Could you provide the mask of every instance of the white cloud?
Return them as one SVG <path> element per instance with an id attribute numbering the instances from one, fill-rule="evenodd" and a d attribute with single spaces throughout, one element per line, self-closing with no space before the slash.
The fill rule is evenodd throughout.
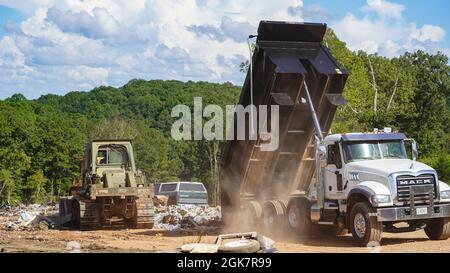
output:
<path id="1" fill-rule="evenodd" d="M 399 41 L 407 30 L 408 29 L 401 25 L 389 23 L 382 20 L 372 20 L 368 17 L 358 18 L 349 12 L 345 17 L 338 21 L 334 22 L 331 26 L 336 32 L 339 38 L 347 42 L 350 49 L 355 50 L 363 50 L 372 53 L 378 52 L 384 45 L 388 41 Z"/>
<path id="2" fill-rule="evenodd" d="M 305 9 L 302 0 L 286 0 L 282 1 L 262 0 L 229 1 L 217 0 L 101 0 L 91 1 L 69 0 L 36 0 L 22 1 L 0 0 L 0 4 L 19 9 L 28 16 L 24 22 L 7 26 L 11 34 L 0 41 L 0 98 L 16 92 L 22 92 L 32 98 L 46 92 L 64 93 L 70 90 L 84 90 L 100 85 L 122 85 L 132 78 L 157 79 L 200 80 L 221 82 L 229 81 L 242 85 L 245 75 L 239 71 L 239 63 L 245 60 L 248 53 L 245 38 L 250 34 L 255 34 L 260 20 L 303 21 L 304 16 L 326 17 L 339 36 L 353 50 L 362 49 L 372 53 L 376 52 L 389 57 L 395 56 L 407 50 L 421 49 L 434 51 L 445 38 L 446 32 L 438 26 L 427 25 L 419 26 L 403 19 L 404 5 L 384 0 L 369 0 L 362 9 L 365 13 L 361 18 L 349 13 L 338 21 L 319 7 Z"/>
<path id="3" fill-rule="evenodd" d="M 442 42 L 445 37 L 446 33 L 444 29 L 440 27 L 431 25 L 425 25 L 418 29 L 415 24 L 412 24 L 411 28 L 410 39 L 415 40 L 419 42 Z"/>
<path id="4" fill-rule="evenodd" d="M 5 37 L 0 40 L 0 85 L 2 88 L 0 89 L 0 95 L 6 90 L 1 90 L 13 86 L 18 82 L 25 82 L 34 71 L 34 69 L 25 63 L 25 56 L 21 50 L 17 46 L 15 42 L 11 37 Z"/>
<path id="5" fill-rule="evenodd" d="M 106 80 L 109 74 L 108 70 L 104 68 L 96 68 L 85 66 L 80 66 L 73 68 L 69 69 L 67 73 L 70 78 L 76 81 L 81 82 L 87 82 L 95 84 L 102 83 L 102 84 L 106 84 Z"/>
<path id="6" fill-rule="evenodd" d="M 402 16 L 405 6 L 396 3 L 383 0 L 367 0 L 367 6 L 363 7 L 365 13 L 362 17 L 358 17 L 351 13 L 346 14 L 343 18 L 336 20 L 331 23 L 331 27 L 335 30 L 339 38 L 345 41 L 351 50 L 363 50 L 369 53 L 376 53 L 388 57 L 394 57 L 398 56 L 406 51 L 414 51 L 419 49 L 434 53 L 439 50 L 443 51 L 440 43 L 444 41 L 446 33 L 441 27 L 427 24 L 419 27 L 413 22 L 409 22 Z M 370 12 L 376 12 L 376 17 L 370 16 Z"/>
<path id="7" fill-rule="evenodd" d="M 32 15 L 39 8 L 46 7 L 50 7 L 56 1 L 54 0 L 30 0 L 24 1 L 4 0 L 0 0 L 0 5 L 6 6 L 12 8 L 19 10 L 29 15 Z"/>
<path id="8" fill-rule="evenodd" d="M 375 12 L 381 17 L 385 17 L 390 18 L 401 19 L 402 15 L 402 13 L 406 8 L 404 5 L 384 0 L 367 0 L 367 5 L 362 10 Z"/>
<path id="9" fill-rule="evenodd" d="M 0 67 L 6 67 L 13 68 L 24 67 L 25 65 L 25 57 L 24 55 L 16 45 L 14 40 L 12 38 L 8 37 L 4 37 L 0 42 Z"/>
<path id="10" fill-rule="evenodd" d="M 16 44 L 26 56 L 28 64 L 61 65 L 107 65 L 110 61 L 111 48 L 107 47 L 99 40 L 92 39 L 76 34 L 64 32 L 47 19 L 47 9 L 38 9 L 33 16 L 21 23 L 21 35 L 16 36 Z"/>
<path id="11" fill-rule="evenodd" d="M 0 4 L 18 9 L 29 16 L 26 20 L 15 26 L 11 37 L 20 53 L 22 63 L 36 70 L 30 77 L 29 86 L 21 84 L 26 90 L 37 90 L 37 86 L 30 83 L 40 80 L 54 82 L 48 83 L 45 91 L 60 92 L 103 84 L 121 85 L 133 78 L 142 78 L 146 79 L 159 78 L 187 80 L 230 81 L 241 85 L 245 75 L 239 72 L 238 64 L 247 54 L 246 36 L 255 33 L 260 20 L 274 20 L 301 21 L 302 0 L 273 1 L 269 0 L 225 1 L 213 0 L 137 0 L 133 1 L 119 0 L 82 1 L 76 0 L 47 0 L 43 1 L 31 0 L 25 4 L 20 1 L 0 0 Z M 220 31 L 221 39 L 193 31 L 190 26 L 198 26 L 201 31 L 207 26 Z M 0 78 L 0 92 L 6 92 L 6 85 L 2 87 Z M 38 96 L 44 90 L 38 90 L 34 96 Z M 15 92 L 8 87 L 7 92 Z"/>
<path id="12" fill-rule="evenodd" d="M 116 43 L 120 44 L 129 43 L 136 43 L 137 38 L 132 29 L 129 29 L 125 26 L 121 24 L 104 8 L 94 8 L 91 15 L 85 11 L 78 12 L 66 11 L 64 12 L 53 7 L 48 10 L 47 15 L 48 20 L 54 23 L 58 28 L 67 33 L 76 33 L 89 38 L 104 40 L 110 43 Z"/>

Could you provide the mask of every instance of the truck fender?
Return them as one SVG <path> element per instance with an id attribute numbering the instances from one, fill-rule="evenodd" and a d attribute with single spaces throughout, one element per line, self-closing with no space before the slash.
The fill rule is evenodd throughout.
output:
<path id="1" fill-rule="evenodd" d="M 364 196 L 368 200 L 370 200 L 370 197 L 375 194 L 370 188 L 362 187 L 355 187 L 349 192 L 348 197 L 349 198 L 353 195 L 355 194 L 359 194 Z"/>
<path id="2" fill-rule="evenodd" d="M 391 193 L 388 187 L 379 182 L 371 181 L 366 181 L 358 183 L 349 193 L 348 196 L 349 199 L 353 194 L 360 194 L 364 196 L 372 205 L 371 197 L 375 195 L 390 195 L 391 197 Z"/>

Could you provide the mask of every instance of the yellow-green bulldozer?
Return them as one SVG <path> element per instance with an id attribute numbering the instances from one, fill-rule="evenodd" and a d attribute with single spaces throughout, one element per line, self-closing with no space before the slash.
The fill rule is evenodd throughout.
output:
<path id="1" fill-rule="evenodd" d="M 66 219 L 71 227 L 83 230 L 95 229 L 109 227 L 140 228 L 152 228 L 154 223 L 154 213 L 153 200 L 154 190 L 152 185 L 147 180 L 144 174 L 136 168 L 131 140 L 94 140 L 87 144 L 84 158 L 81 163 L 81 179 L 71 189 L 71 196 L 61 198 L 59 205 L 60 217 Z"/>

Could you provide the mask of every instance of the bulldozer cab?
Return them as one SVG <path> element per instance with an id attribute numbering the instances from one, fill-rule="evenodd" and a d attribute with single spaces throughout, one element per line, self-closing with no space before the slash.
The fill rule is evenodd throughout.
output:
<path id="1" fill-rule="evenodd" d="M 101 140 L 95 140 L 88 144 L 86 157 L 87 157 L 85 169 L 98 176 L 102 176 L 103 172 L 107 170 L 114 170 L 114 169 L 134 172 L 136 171 L 133 152 L 132 146 L 130 140 L 117 140 L 113 141 Z"/>
<path id="2" fill-rule="evenodd" d="M 99 184 L 100 187 L 105 188 L 115 188 L 136 187 L 140 184 L 145 184 L 146 180 L 143 174 L 136 169 L 132 145 L 130 140 L 95 140 L 88 143 L 85 158 L 84 186 L 86 189 L 90 185 Z"/>

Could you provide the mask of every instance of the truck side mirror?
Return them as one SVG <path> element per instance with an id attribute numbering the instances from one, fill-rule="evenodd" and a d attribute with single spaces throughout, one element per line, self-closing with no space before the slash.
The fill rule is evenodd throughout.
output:
<path id="1" fill-rule="evenodd" d="M 409 139 L 405 139 L 405 142 L 409 142 L 411 146 L 411 156 L 413 161 L 417 161 L 418 156 L 417 145 L 416 141 L 414 139 L 410 138 Z"/>
<path id="2" fill-rule="evenodd" d="M 316 137 L 315 150 L 316 164 L 318 164 L 318 167 L 321 168 L 325 168 L 327 164 L 328 155 L 327 146 L 322 143 L 319 143 L 317 138 Z"/>
<path id="3" fill-rule="evenodd" d="M 414 140 L 413 139 L 411 144 L 412 150 L 412 159 L 413 161 L 417 161 L 418 156 L 417 145 L 416 141 Z"/>

